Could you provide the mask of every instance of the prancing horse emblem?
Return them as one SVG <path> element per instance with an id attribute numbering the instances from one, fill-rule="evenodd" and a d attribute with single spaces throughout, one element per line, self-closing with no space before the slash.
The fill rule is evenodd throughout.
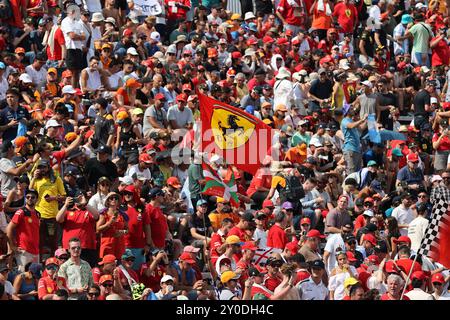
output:
<path id="1" fill-rule="evenodd" d="M 239 135 L 244 133 L 244 127 L 237 124 L 237 121 L 239 121 L 239 119 L 236 115 L 232 114 L 230 114 L 227 119 L 227 122 L 229 127 L 225 127 L 223 126 L 221 121 L 218 121 L 218 125 L 219 129 L 222 131 L 222 135 L 227 139 L 232 137 L 230 136 L 239 131 Z"/>

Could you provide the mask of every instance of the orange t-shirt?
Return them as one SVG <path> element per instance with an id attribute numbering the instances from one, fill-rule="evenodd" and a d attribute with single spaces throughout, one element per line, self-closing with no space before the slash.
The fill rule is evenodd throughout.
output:
<path id="1" fill-rule="evenodd" d="M 326 11 L 319 11 L 316 4 L 315 9 L 314 7 L 313 15 L 312 28 L 317 29 L 328 29 L 331 27 L 332 17 L 331 15 L 329 16 L 326 15 Z M 324 5 L 326 5 L 325 2 Z"/>

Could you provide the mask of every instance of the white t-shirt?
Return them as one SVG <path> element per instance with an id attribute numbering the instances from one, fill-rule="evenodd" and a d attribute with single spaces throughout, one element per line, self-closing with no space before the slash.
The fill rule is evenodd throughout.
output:
<path id="1" fill-rule="evenodd" d="M 35 69 L 32 65 L 28 65 L 25 69 L 25 71 L 31 78 L 33 82 L 37 87 L 39 90 L 40 88 L 40 86 L 46 83 L 47 75 L 47 70 L 42 67 L 41 68 L 39 71 Z"/>
<path id="2" fill-rule="evenodd" d="M 334 300 L 341 300 L 344 298 L 345 294 L 344 287 L 344 283 L 347 278 L 351 277 L 349 273 L 350 272 L 343 272 L 330 277 L 329 282 L 328 288 L 330 291 L 334 291 Z M 358 276 L 358 273 L 354 266 L 350 266 L 351 271 L 355 278 L 359 277 Z"/>
<path id="3" fill-rule="evenodd" d="M 408 229 L 408 236 L 411 240 L 411 249 L 417 252 L 420 247 L 421 242 L 425 235 L 426 230 L 428 226 L 429 222 L 427 219 L 421 216 L 419 216 L 416 218 L 409 224 Z"/>
<path id="4" fill-rule="evenodd" d="M 326 251 L 330 253 L 327 264 L 327 273 L 330 274 L 332 270 L 336 267 L 337 263 L 336 256 L 336 252 L 341 251 L 345 251 L 345 244 L 341 235 L 342 234 L 330 234 L 327 239 L 327 242 L 325 246 L 324 251 Z"/>
<path id="5" fill-rule="evenodd" d="M 253 235 L 253 239 L 256 243 L 257 240 L 261 240 L 259 242 L 259 248 L 266 248 L 267 246 L 267 231 L 262 230 L 258 228 L 256 228 L 254 233 Z"/>
<path id="6" fill-rule="evenodd" d="M 183 128 L 189 123 L 193 123 L 193 115 L 191 110 L 186 105 L 183 110 L 182 112 L 178 107 L 178 105 L 173 105 L 168 109 L 167 116 L 168 121 L 175 120 L 176 124 L 181 128 Z"/>
<path id="7" fill-rule="evenodd" d="M 405 208 L 402 204 L 394 209 L 392 213 L 392 217 L 396 218 L 399 225 L 408 225 L 412 222 L 414 218 L 414 214 L 410 208 Z M 408 232 L 408 228 L 400 228 L 400 232 L 402 236 L 407 236 Z"/>
<path id="8" fill-rule="evenodd" d="M 1 158 L 3 159 L 0 159 L 0 175 L 1 193 L 5 200 L 7 196 L 10 190 L 11 190 L 16 186 L 16 182 L 14 180 L 14 176 L 10 174 L 6 173 L 11 169 L 12 169 L 16 167 L 13 161 L 9 159 L 5 158 Z"/>
<path id="9" fill-rule="evenodd" d="M 152 178 L 150 170 L 148 169 L 147 168 L 141 171 L 139 168 L 139 164 L 136 164 L 134 165 L 128 169 L 125 175 L 127 176 L 134 177 L 132 176 L 136 173 L 137 175 L 145 177 L 146 180 L 150 180 Z"/>
<path id="10" fill-rule="evenodd" d="M 70 17 L 65 17 L 67 18 L 64 18 L 61 24 L 61 29 L 64 35 L 65 39 L 66 50 L 67 49 L 82 49 L 83 43 L 83 41 L 77 40 L 72 40 L 69 35 L 70 32 L 74 32 L 78 35 L 81 35 L 83 28 L 83 23 L 79 20 L 75 20 Z"/>
<path id="11" fill-rule="evenodd" d="M 7 79 L 5 77 L 1 77 L 0 80 L 0 100 L 4 100 L 6 97 L 6 92 L 9 88 L 9 85 Z"/>

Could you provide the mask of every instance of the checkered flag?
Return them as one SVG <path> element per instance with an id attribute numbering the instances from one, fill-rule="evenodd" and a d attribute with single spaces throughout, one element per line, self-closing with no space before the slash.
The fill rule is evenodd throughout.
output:
<path id="1" fill-rule="evenodd" d="M 440 186 L 432 189 L 430 200 L 433 206 L 431 219 L 417 254 L 427 256 L 449 268 L 450 266 L 450 259 L 449 255 L 450 247 L 450 216 L 448 211 L 450 202 L 450 192 L 449 188 Z"/>

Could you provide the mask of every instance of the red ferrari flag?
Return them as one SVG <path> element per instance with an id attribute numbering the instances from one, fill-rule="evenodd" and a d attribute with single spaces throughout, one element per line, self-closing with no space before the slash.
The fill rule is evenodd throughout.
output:
<path id="1" fill-rule="evenodd" d="M 214 153 L 220 156 L 229 164 L 254 175 L 261 166 L 261 164 L 267 155 L 271 155 L 272 140 L 274 132 L 270 127 L 257 118 L 241 110 L 206 96 L 202 94 L 198 94 L 200 103 L 201 125 L 201 152 Z"/>

